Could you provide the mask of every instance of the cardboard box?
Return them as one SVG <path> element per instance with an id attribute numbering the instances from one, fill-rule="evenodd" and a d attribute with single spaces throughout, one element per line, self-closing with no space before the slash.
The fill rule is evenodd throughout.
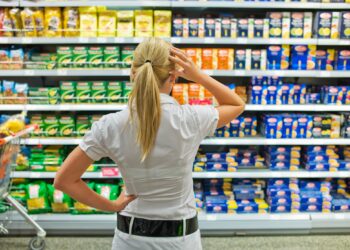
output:
<path id="1" fill-rule="evenodd" d="M 136 10 L 134 11 L 135 15 L 135 37 L 152 37 L 153 35 L 153 10 Z"/>

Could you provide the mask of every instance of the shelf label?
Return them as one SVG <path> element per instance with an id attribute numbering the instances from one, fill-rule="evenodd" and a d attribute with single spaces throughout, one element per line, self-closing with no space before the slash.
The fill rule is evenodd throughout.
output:
<path id="1" fill-rule="evenodd" d="M 29 76 L 33 76 L 35 73 L 35 71 L 33 70 L 25 70 L 24 75 Z"/>
<path id="2" fill-rule="evenodd" d="M 320 74 L 321 77 L 330 77 L 331 76 L 331 72 L 323 71 L 321 71 Z"/>
<path id="3" fill-rule="evenodd" d="M 23 39 L 22 37 L 22 43 L 27 44 L 33 43 L 31 42 L 33 41 L 32 38 L 28 37 L 24 37 Z"/>
<path id="4" fill-rule="evenodd" d="M 212 44 L 215 43 L 215 38 L 204 38 L 204 43 Z"/>
<path id="5" fill-rule="evenodd" d="M 81 43 L 88 43 L 89 42 L 89 38 L 85 37 L 79 37 L 78 42 Z"/>
<path id="6" fill-rule="evenodd" d="M 281 220 L 282 219 L 281 215 L 275 215 L 271 214 L 270 217 L 271 220 Z"/>
<path id="7" fill-rule="evenodd" d="M 335 212 L 334 217 L 336 219 L 344 220 L 345 219 L 345 215 L 343 214 L 336 214 Z"/>
<path id="8" fill-rule="evenodd" d="M 206 220 L 211 221 L 216 221 L 217 219 L 217 215 L 207 215 L 206 218 Z"/>
<path id="9" fill-rule="evenodd" d="M 119 177 L 119 172 L 118 168 L 102 168 L 102 177 Z"/>
<path id="10" fill-rule="evenodd" d="M 67 75 L 67 70 L 65 69 L 58 69 L 57 71 L 57 75 L 63 76 Z"/>
<path id="11" fill-rule="evenodd" d="M 107 42 L 107 38 L 103 37 L 98 37 L 97 40 L 98 43 L 106 43 Z"/>
<path id="12" fill-rule="evenodd" d="M 248 39 L 246 38 L 238 38 L 236 39 L 238 44 L 247 44 L 248 43 Z"/>
<path id="13" fill-rule="evenodd" d="M 180 38 L 171 38 L 171 42 L 174 43 L 181 43 L 182 39 Z"/>
<path id="14" fill-rule="evenodd" d="M 246 72 L 243 70 L 235 70 L 235 74 L 233 75 L 238 76 L 244 76 Z"/>
<path id="15" fill-rule="evenodd" d="M 1 37 L 3 38 L 0 38 L 0 43 L 5 44 L 6 44 L 10 41 L 9 40 L 8 38 Z"/>
<path id="16" fill-rule="evenodd" d="M 30 178 L 40 178 L 41 177 L 41 173 L 37 172 L 31 172 L 30 174 Z"/>

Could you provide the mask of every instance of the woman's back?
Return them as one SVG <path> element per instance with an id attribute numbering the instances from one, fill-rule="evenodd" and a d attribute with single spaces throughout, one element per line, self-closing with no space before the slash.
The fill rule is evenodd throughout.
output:
<path id="1" fill-rule="evenodd" d="M 161 102 L 162 116 L 154 147 L 147 158 L 141 163 L 141 150 L 135 141 L 136 128 L 133 124 L 129 124 L 129 109 L 104 116 L 99 122 L 95 124 L 91 132 L 85 137 L 94 136 L 90 141 L 100 140 L 100 145 L 105 145 L 108 150 L 98 157 L 107 156 L 117 163 L 124 180 L 128 193 L 137 195 L 138 199 L 128 205 L 122 214 L 132 216 L 154 219 L 180 219 L 193 217 L 196 213 L 193 190 L 192 169 L 194 159 L 202 138 L 215 130 L 218 117 L 217 112 L 213 107 L 181 106 L 170 96 L 161 93 Z M 87 149 L 90 145 L 82 145 Z M 101 135 L 96 137 L 99 130 Z"/>

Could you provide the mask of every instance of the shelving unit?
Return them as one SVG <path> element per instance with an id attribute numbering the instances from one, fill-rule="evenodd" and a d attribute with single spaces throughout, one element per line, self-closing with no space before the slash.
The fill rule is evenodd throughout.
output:
<path id="1" fill-rule="evenodd" d="M 340 138 L 336 139 L 320 138 L 296 139 L 268 139 L 261 137 L 252 137 L 248 138 L 209 138 L 202 141 L 201 145 L 235 145 L 239 146 L 250 145 L 350 145 L 350 138 Z M 54 137 L 49 138 L 30 138 L 22 140 L 21 144 L 30 145 L 75 145 L 79 143 L 81 139 L 79 138 L 70 138 Z"/>

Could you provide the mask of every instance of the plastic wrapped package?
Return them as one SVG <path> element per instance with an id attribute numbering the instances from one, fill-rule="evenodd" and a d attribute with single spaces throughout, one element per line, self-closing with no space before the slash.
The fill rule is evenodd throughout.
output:
<path id="1" fill-rule="evenodd" d="M 26 189 L 26 193 L 27 201 L 26 199 L 27 208 L 28 212 L 33 214 L 36 213 L 45 213 L 50 211 L 50 208 L 49 203 L 47 198 L 48 196 L 46 185 L 46 183 L 42 181 L 38 181 L 27 184 Z"/>
<path id="2" fill-rule="evenodd" d="M 57 213 L 66 213 L 70 211 L 72 205 L 72 201 L 70 197 L 66 194 L 61 191 L 54 188 L 53 185 L 49 184 L 47 186 L 50 204 L 51 206 L 52 212 Z"/>
<path id="3" fill-rule="evenodd" d="M 46 7 L 45 10 L 44 30 L 45 37 L 61 37 L 62 35 L 62 22 L 61 9 L 58 7 Z"/>
<path id="4" fill-rule="evenodd" d="M 75 37 L 79 36 L 80 31 L 79 28 L 79 15 L 78 8 L 72 7 L 65 7 L 63 11 L 63 33 L 65 37 Z"/>

